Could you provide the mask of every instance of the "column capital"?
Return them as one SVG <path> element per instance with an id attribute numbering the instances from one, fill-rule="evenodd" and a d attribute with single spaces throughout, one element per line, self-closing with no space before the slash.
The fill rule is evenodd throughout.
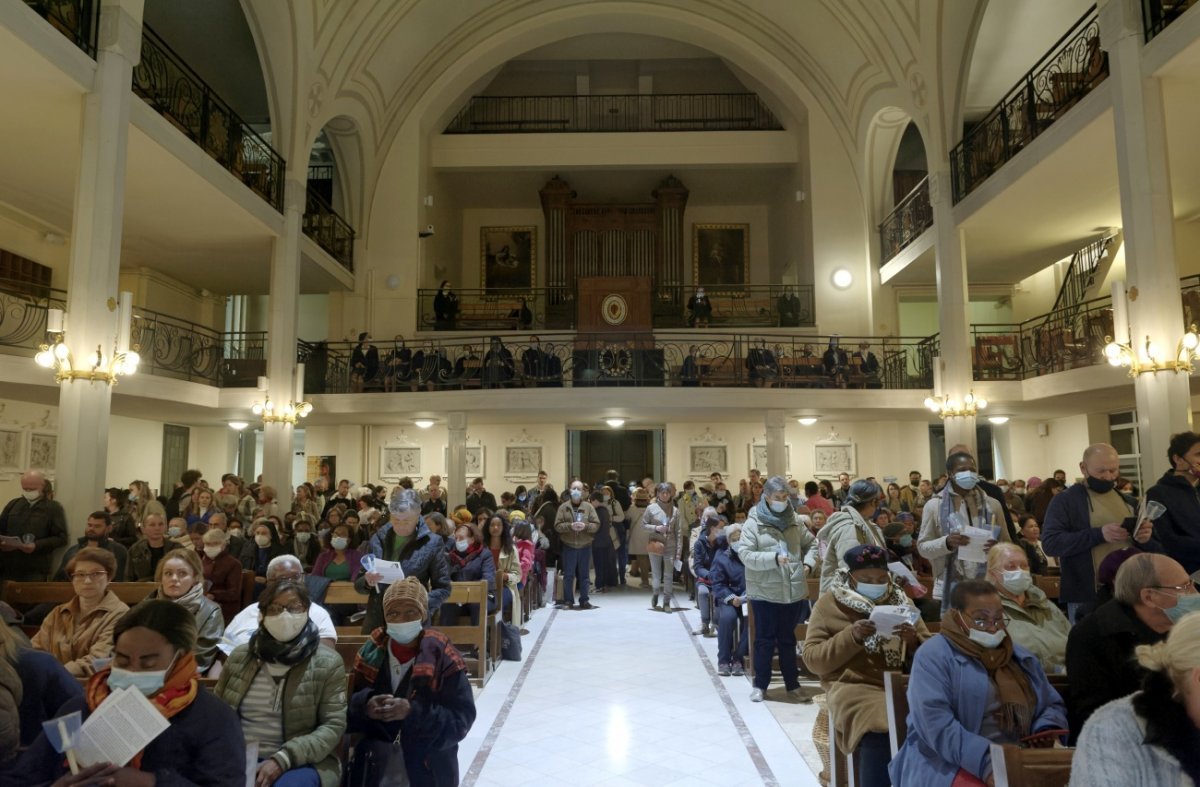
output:
<path id="1" fill-rule="evenodd" d="M 119 56 L 136 66 L 140 60 L 143 19 L 143 0 L 102 0 L 97 31 L 97 47 L 100 52 L 108 52 Z"/>
<path id="2" fill-rule="evenodd" d="M 934 206 L 943 201 L 949 203 L 952 198 L 952 181 L 949 169 L 931 170 L 928 174 L 930 205 Z"/>
<path id="3" fill-rule="evenodd" d="M 286 177 L 284 184 L 284 208 L 285 212 L 291 210 L 298 210 L 302 215 L 305 211 L 307 199 L 307 181 L 301 180 L 291 177 Z M 292 174 L 289 170 L 289 175 Z"/>
<path id="4" fill-rule="evenodd" d="M 447 414 L 447 424 L 449 429 L 454 430 L 465 430 L 467 427 L 467 414 L 464 412 L 453 412 Z"/>
<path id="5" fill-rule="evenodd" d="M 1143 22 L 1140 4 L 1134 0 L 1101 0 L 1098 4 L 1098 17 L 1102 50 L 1112 53 L 1122 39 L 1133 37 L 1137 39 L 1139 50 L 1142 44 Z"/>
<path id="6" fill-rule="evenodd" d="M 781 410 L 766 410 L 764 418 L 766 429 L 782 429 L 786 427 L 787 417 L 786 412 Z"/>

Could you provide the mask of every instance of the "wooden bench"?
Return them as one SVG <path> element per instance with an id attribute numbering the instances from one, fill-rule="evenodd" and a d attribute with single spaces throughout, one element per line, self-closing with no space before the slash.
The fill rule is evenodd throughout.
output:
<path id="1" fill-rule="evenodd" d="M 1026 749 L 1011 745 L 1001 745 L 992 743 L 991 756 L 995 787 L 1063 787 L 1069 783 L 1074 749 L 1066 748 Z"/>
<path id="2" fill-rule="evenodd" d="M 41 604 L 59 605 L 69 602 L 75 595 L 72 582 L 24 582 L 6 581 L 0 599 L 20 612 Z M 131 607 L 145 599 L 158 585 L 153 582 L 113 582 L 107 586 L 122 602 Z M 32 627 L 34 631 L 28 633 L 36 633 L 36 627 Z"/>
<path id="3" fill-rule="evenodd" d="M 710 323 L 724 323 L 744 326 L 749 325 L 775 326 L 778 322 L 778 317 L 773 308 L 773 301 L 768 298 L 753 298 L 730 295 L 714 295 L 709 297 L 712 308 Z"/>
<path id="4" fill-rule="evenodd" d="M 520 327 L 520 316 L 521 304 L 519 300 L 496 300 L 478 302 L 460 303 L 455 325 L 456 329 L 467 330 L 471 329 L 496 328 L 517 331 Z"/>
<path id="5" fill-rule="evenodd" d="M 1036 586 L 1044 592 L 1049 600 L 1053 602 L 1057 602 L 1060 596 L 1061 576 L 1034 575 L 1034 579 Z"/>

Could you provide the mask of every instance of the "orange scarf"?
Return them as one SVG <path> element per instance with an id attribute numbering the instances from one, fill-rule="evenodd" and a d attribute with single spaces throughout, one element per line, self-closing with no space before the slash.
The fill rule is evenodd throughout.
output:
<path id="1" fill-rule="evenodd" d="M 195 700 L 199 688 L 196 662 L 192 652 L 187 652 L 177 658 L 173 667 L 166 677 L 163 688 L 148 699 L 168 720 L 189 706 Z M 85 695 L 89 711 L 94 711 L 112 693 L 107 683 L 111 668 L 106 668 L 92 675 L 87 684 Z M 128 766 L 140 770 L 144 750 L 136 754 Z"/>

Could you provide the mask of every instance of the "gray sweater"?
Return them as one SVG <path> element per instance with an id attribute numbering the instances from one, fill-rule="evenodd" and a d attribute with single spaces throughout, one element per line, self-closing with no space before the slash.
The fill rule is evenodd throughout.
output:
<path id="1" fill-rule="evenodd" d="M 1133 694 L 1102 706 L 1088 719 L 1079 737 L 1073 758 L 1069 787 L 1132 787 L 1136 785 L 1152 785 L 1156 787 L 1195 787 L 1193 781 L 1183 773 L 1179 761 L 1160 747 L 1143 743 L 1146 732 L 1145 722 L 1136 713 L 1132 705 Z"/>

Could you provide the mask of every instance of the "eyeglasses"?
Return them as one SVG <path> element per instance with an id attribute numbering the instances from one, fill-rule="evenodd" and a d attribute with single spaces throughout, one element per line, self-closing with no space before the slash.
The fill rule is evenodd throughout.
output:
<path id="1" fill-rule="evenodd" d="M 1149 586 L 1153 589 L 1163 591 L 1172 591 L 1178 595 L 1193 595 L 1197 593 L 1197 587 L 1191 580 L 1178 586 Z"/>
<path id="2" fill-rule="evenodd" d="M 107 572 L 103 571 L 87 573 L 76 572 L 71 575 L 71 580 L 87 583 L 98 582 L 107 577 Z"/>
<path id="3" fill-rule="evenodd" d="M 1011 621 L 1010 617 L 1006 615 L 995 618 L 982 615 L 968 620 L 972 627 L 981 630 L 994 630 L 1000 628 L 1006 628 Z"/>
<path id="4" fill-rule="evenodd" d="M 289 613 L 296 614 L 304 613 L 306 609 L 302 604 L 297 602 L 286 606 L 282 606 L 275 604 L 270 604 L 265 608 L 264 613 L 267 616 L 273 616 L 281 614 L 285 611 Z"/>

